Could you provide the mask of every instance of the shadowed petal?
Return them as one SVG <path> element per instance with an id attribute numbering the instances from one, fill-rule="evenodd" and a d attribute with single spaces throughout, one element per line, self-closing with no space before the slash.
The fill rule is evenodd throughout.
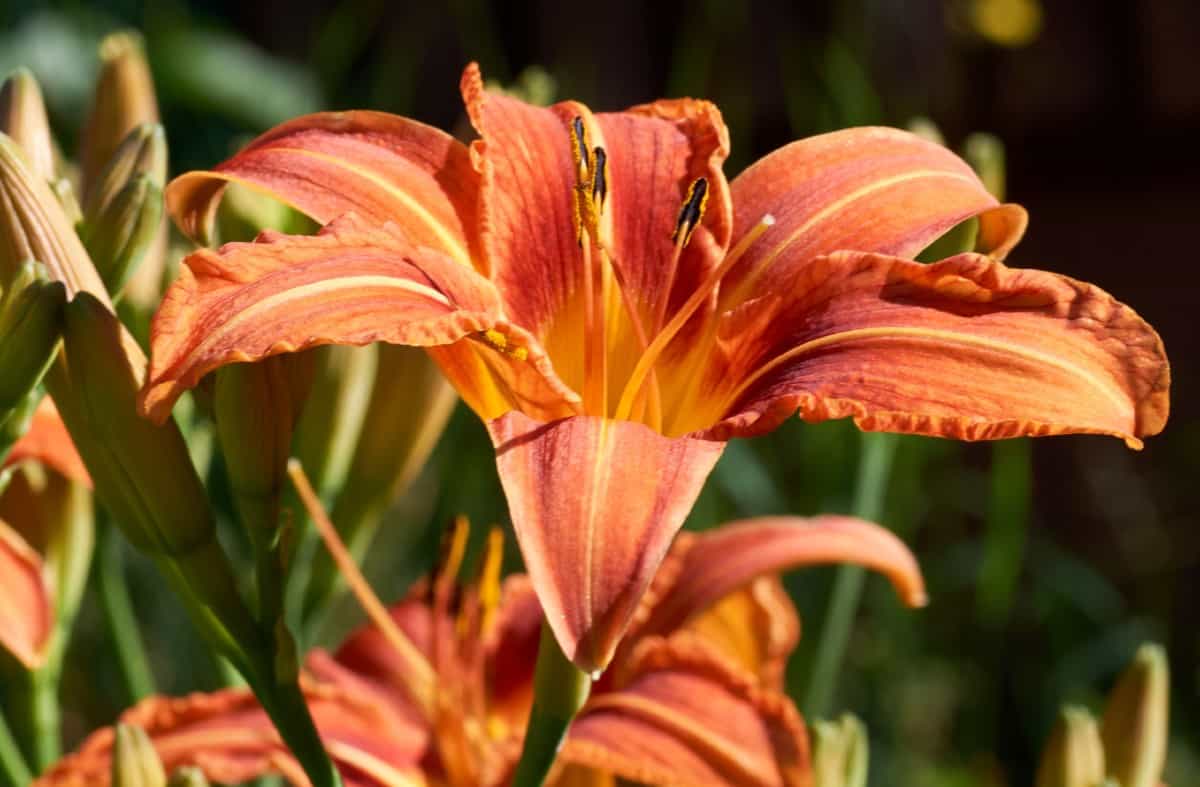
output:
<path id="1" fill-rule="evenodd" d="M 968 440 L 1075 433 L 1099 433 L 1121 437 L 1133 448 L 1162 429 L 1168 414 L 1169 369 L 1160 338 L 1135 312 L 1093 285 L 1037 270 L 1011 269 L 983 255 L 965 254 L 929 266 L 880 255 L 841 251 L 801 268 L 786 297 L 768 296 L 724 316 L 719 335 L 723 359 L 709 370 L 711 381 L 738 380 L 731 391 L 710 399 L 710 413 L 727 416 L 703 435 L 722 438 L 766 432 L 797 410 L 809 422 L 851 416 L 863 430 L 914 433 Z"/>
<path id="2" fill-rule="evenodd" d="M 442 131 L 408 119 L 380 112 L 353 111 L 307 115 L 276 126 L 211 172 L 191 171 L 171 182 L 166 191 L 167 207 L 184 233 L 207 245 L 217 207 L 227 181 L 242 184 L 276 197 L 324 225 L 351 211 L 377 227 L 393 221 L 412 244 L 431 247 L 469 266 L 476 255 L 474 245 L 478 180 L 464 146 Z"/>
<path id="3" fill-rule="evenodd" d="M 33 460 L 53 469 L 68 479 L 91 487 L 92 483 L 89 475 L 53 402 L 49 397 L 44 397 L 36 409 L 28 431 L 13 445 L 4 461 L 4 466 L 10 466 L 26 460 Z"/>
<path id="4" fill-rule="evenodd" d="M 853 128 L 800 140 L 783 147 L 756 162 L 733 181 L 731 188 L 736 211 L 733 238 L 735 243 L 766 214 L 773 214 L 777 223 L 756 242 L 722 281 L 721 308 L 728 308 L 759 293 L 791 291 L 797 268 L 820 256 L 846 248 L 912 258 L 954 225 L 972 216 L 981 216 L 980 242 L 983 249 L 1000 258 L 1021 238 L 1027 215 L 1018 205 L 1000 208 L 968 165 L 945 147 L 900 130 L 885 128 Z"/>
<path id="5" fill-rule="evenodd" d="M 14 530 L 4 521 L 0 519 L 0 577 L 4 577 L 0 589 L 0 646 L 7 650 L 29 669 L 39 668 L 45 657 L 45 650 L 54 627 L 54 603 L 43 572 L 43 563 L 39 554 Z"/>
<path id="6" fill-rule="evenodd" d="M 516 534 L 533 584 L 549 622 L 565 654 L 586 671 L 601 669 L 608 663 L 630 617 L 723 448 L 722 443 L 686 438 L 667 439 L 642 424 L 582 416 L 542 424 L 515 411 L 489 424 Z"/>
<path id="7" fill-rule="evenodd" d="M 195 694 L 182 698 L 151 697 L 123 713 L 119 721 L 144 728 L 168 772 L 185 765 L 199 766 L 212 782 L 240 783 L 271 773 L 281 774 L 294 785 L 310 784 L 249 690 L 229 689 L 210 694 Z M 323 739 L 348 787 L 417 787 L 426 783 L 415 763 L 405 759 L 403 744 L 408 732 L 393 716 L 378 709 L 369 694 L 358 693 L 346 687 L 311 684 L 305 687 L 306 698 Z M 110 783 L 111 752 L 114 735 L 111 727 L 90 735 L 75 753 L 64 758 L 34 783 L 35 787 L 104 787 Z"/>
<path id="8" fill-rule="evenodd" d="M 902 600 L 911 606 L 922 606 L 926 599 L 923 580 L 915 558 L 901 540 L 881 526 L 846 516 L 822 516 L 809 519 L 797 517 L 766 517 L 731 523 L 704 533 L 682 535 L 675 549 L 682 557 L 673 582 L 659 593 L 638 633 L 667 635 L 736 591 L 750 585 L 756 578 L 803 566 L 828 563 L 853 563 L 881 572 L 891 580 Z"/>
<path id="9" fill-rule="evenodd" d="M 487 280 L 437 252 L 412 246 L 391 227 L 372 229 L 357 219 L 345 218 L 326 226 L 317 236 L 303 237 L 264 233 L 256 243 L 229 243 L 216 252 L 203 250 L 190 255 L 155 316 L 152 327 L 152 361 L 142 405 L 155 420 L 163 421 L 181 392 L 195 385 L 204 374 L 226 363 L 254 361 L 270 355 L 331 343 L 362 345 L 378 341 L 423 346 L 446 344 L 501 324 L 499 300 Z"/>
<path id="10" fill-rule="evenodd" d="M 715 655 L 703 641 L 681 634 L 668 641 L 649 639 L 638 650 L 630 681 L 618 691 L 594 696 L 572 725 L 560 759 L 567 763 L 650 784 L 686 784 L 695 787 L 795 787 L 811 784 L 807 735 L 798 713 L 784 695 L 760 688 L 755 681 Z"/>
<path id="11" fill-rule="evenodd" d="M 511 320 L 543 340 L 555 316 L 559 315 L 581 281 L 582 259 L 574 228 L 572 195 L 577 180 L 567 125 L 578 115 L 590 123 L 590 112 L 580 104 L 568 101 L 549 108 L 536 107 L 507 96 L 485 91 L 478 66 L 471 64 L 463 74 L 461 87 L 468 114 L 481 139 L 474 142 L 470 153 L 481 178 L 480 230 L 485 267 L 501 293 Z"/>

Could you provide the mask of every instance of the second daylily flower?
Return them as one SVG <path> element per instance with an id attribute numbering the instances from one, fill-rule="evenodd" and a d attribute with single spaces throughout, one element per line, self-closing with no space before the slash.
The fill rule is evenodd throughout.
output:
<path id="1" fill-rule="evenodd" d="M 853 129 L 800 141 L 777 150 L 727 184 L 722 171 L 729 138 L 716 107 L 702 100 L 663 100 L 619 113 L 594 114 L 574 101 L 542 109 L 484 89 L 474 65 L 461 80 L 467 110 L 481 137 L 468 148 L 435 128 L 372 111 L 312 115 L 280 125 L 212 172 L 189 172 L 168 187 L 168 207 L 186 233 L 206 240 L 226 181 L 273 193 L 326 226 L 314 237 L 264 233 L 258 240 L 191 255 L 154 318 L 152 366 L 142 400 L 151 417 L 165 419 L 177 397 L 214 368 L 320 344 L 388 342 L 424 346 L 490 430 L 521 551 L 551 627 L 567 656 L 588 671 L 607 665 L 633 612 L 728 438 L 768 432 L 796 411 L 808 421 L 851 416 L 861 428 L 969 439 L 1084 432 L 1117 435 L 1132 446 L 1161 429 L 1168 410 L 1168 368 L 1159 337 L 1133 311 L 1091 285 L 1040 271 L 1007 269 L 1000 261 L 1025 230 L 1024 209 L 996 203 L 967 165 L 946 149 L 895 129 Z M 959 222 L 977 218 L 981 251 L 922 266 L 910 259 Z"/>

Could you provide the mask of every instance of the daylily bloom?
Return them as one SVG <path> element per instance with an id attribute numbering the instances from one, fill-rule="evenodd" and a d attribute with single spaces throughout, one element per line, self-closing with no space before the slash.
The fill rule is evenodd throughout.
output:
<path id="1" fill-rule="evenodd" d="M 72 494 L 66 489 L 55 488 L 72 481 L 90 487 L 90 479 L 50 399 L 45 397 L 34 413 L 29 430 L 13 446 L 3 464 L 5 470 L 27 463 L 36 463 L 56 474 L 59 479 L 41 478 L 43 490 L 35 489 L 21 474 L 11 478 L 7 489 L 0 493 L 0 578 L 0 644 L 29 669 L 42 665 L 54 629 L 55 609 L 55 577 L 65 566 L 50 566 L 42 552 L 51 544 L 54 521 L 63 514 L 61 500 L 39 500 L 39 491 L 46 492 L 46 497 L 65 498 Z"/>
<path id="2" fill-rule="evenodd" d="M 788 518 L 748 520 L 701 534 L 686 533 L 678 539 L 633 620 L 632 631 L 572 726 L 551 782 L 559 787 L 615 784 L 616 777 L 644 783 L 728 787 L 789 787 L 811 784 L 808 737 L 800 716 L 782 690 L 784 665 L 800 634 L 795 610 L 774 573 L 786 567 L 833 561 L 861 563 L 887 574 L 905 603 L 923 604 L 924 587 L 916 562 L 902 542 L 881 527 L 843 516 Z M 491 787 L 509 783 L 532 700 L 533 665 L 543 615 L 528 579 L 518 574 L 500 583 L 498 530 L 482 563 L 479 583 L 456 591 L 453 578 L 465 539 L 455 538 L 446 569 L 376 621 L 350 637 L 335 656 L 316 650 L 307 659 L 309 705 L 330 753 L 350 787 L 421 785 L 444 787 Z M 194 763 L 215 781 L 238 782 L 276 771 L 301 784 L 304 778 L 248 690 L 230 690 L 178 699 L 152 698 L 124 713 L 121 722 L 144 727 L 168 770 Z M 107 785 L 113 732 L 98 731 L 36 783 L 38 787 L 97 787 Z"/>
<path id="3" fill-rule="evenodd" d="M 658 565 L 728 439 L 768 432 L 795 412 L 808 421 L 852 417 L 860 428 L 974 440 L 1078 432 L 1116 435 L 1133 447 L 1162 428 L 1168 412 L 1168 367 L 1160 339 L 1133 311 L 1092 285 L 1041 271 L 1009 269 L 1001 261 L 1025 231 L 1026 213 L 1017 205 L 998 205 L 968 166 L 947 149 L 896 129 L 856 128 L 794 142 L 765 157 L 728 184 L 721 169 L 730 144 L 719 111 L 704 100 L 662 100 L 618 113 L 594 113 L 572 101 L 542 109 L 485 89 L 474 64 L 461 79 L 466 109 L 481 138 L 464 147 L 445 133 L 408 119 L 372 112 L 318 113 L 273 128 L 213 171 L 188 173 L 170 184 L 167 204 L 182 230 L 206 240 L 227 181 L 275 195 L 325 226 L 315 237 L 263 233 L 256 241 L 191 254 L 155 316 L 144 410 L 162 421 L 179 395 L 217 367 L 317 345 L 386 342 L 427 347 L 466 402 L 488 425 L 525 565 L 563 652 L 587 671 L 606 666 Z M 980 250 L 925 266 L 910 259 L 955 225 L 976 218 Z"/>

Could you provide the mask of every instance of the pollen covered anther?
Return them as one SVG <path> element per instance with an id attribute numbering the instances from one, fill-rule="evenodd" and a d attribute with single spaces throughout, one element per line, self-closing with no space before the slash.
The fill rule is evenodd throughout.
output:
<path id="1" fill-rule="evenodd" d="M 708 180 L 704 177 L 699 177 L 691 183 L 680 210 L 676 225 L 671 239 L 681 246 L 686 246 L 690 240 L 692 234 L 703 218 L 708 199 Z"/>
<path id="2" fill-rule="evenodd" d="M 606 203 L 608 190 L 608 169 L 607 154 L 603 147 L 598 146 L 593 149 L 592 168 L 591 197 L 595 212 L 595 217 L 597 221 L 602 213 Z"/>
<path id="3" fill-rule="evenodd" d="M 528 356 L 528 348 L 512 345 L 507 334 L 495 329 L 489 329 L 476 335 L 481 341 L 493 349 L 518 361 L 525 361 Z"/>

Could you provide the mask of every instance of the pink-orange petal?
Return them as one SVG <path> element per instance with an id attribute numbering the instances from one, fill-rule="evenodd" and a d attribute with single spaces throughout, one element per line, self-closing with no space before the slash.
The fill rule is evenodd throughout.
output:
<path id="1" fill-rule="evenodd" d="M 408 119 L 379 112 L 353 111 L 308 115 L 288 121 L 261 135 L 235 156 L 210 171 L 189 172 L 172 181 L 166 189 L 167 207 L 184 233 L 207 244 L 221 195 L 228 181 L 248 186 L 278 198 L 324 225 L 351 211 L 375 226 L 395 222 L 413 244 L 431 247 L 469 266 L 476 255 L 475 240 L 478 179 L 472 167 L 466 147 L 441 130 Z"/>
<path id="2" fill-rule="evenodd" d="M 44 397 L 34 412 L 28 431 L 13 445 L 3 463 L 5 467 L 27 460 L 36 461 L 56 471 L 68 479 L 91 487 L 92 483 L 89 475 L 53 402 L 49 397 Z"/>
<path id="3" fill-rule="evenodd" d="M 852 416 L 859 428 L 974 440 L 1073 433 L 1116 435 L 1135 448 L 1162 429 L 1169 411 L 1169 368 L 1160 337 L 1131 309 L 1093 285 L 1042 271 L 1009 268 L 985 255 L 964 254 L 929 266 L 873 253 L 840 252 L 812 262 L 800 270 L 786 295 L 761 300 L 727 315 L 719 335 L 723 357 L 709 372 L 712 380 L 738 380 L 731 391 L 709 400 L 725 417 L 703 435 L 722 439 L 768 431 L 796 410 L 809 421 Z"/>
<path id="4" fill-rule="evenodd" d="M 548 621 L 567 657 L 588 672 L 607 665 L 633 612 L 724 446 L 720 442 L 683 438 L 668 439 L 639 423 L 580 416 L 544 423 L 514 411 L 488 424 L 497 452 L 497 463 L 522 555 Z"/>
<path id="5" fill-rule="evenodd" d="M 227 363 L 254 361 L 272 355 L 330 343 L 362 345 L 378 341 L 421 346 L 448 344 L 501 323 L 500 305 L 492 285 L 471 270 L 430 249 L 411 246 L 393 225 L 376 229 L 349 215 L 328 225 L 316 236 L 304 237 L 265 233 L 254 243 L 229 243 L 217 251 L 201 250 L 189 256 L 155 316 L 151 333 L 152 360 L 143 398 L 143 409 L 159 422 L 167 416 L 176 398 L 208 372 Z"/>
<path id="6" fill-rule="evenodd" d="M 735 212 L 734 243 L 769 213 L 777 223 L 752 246 L 721 283 L 721 304 L 726 309 L 758 294 L 790 291 L 797 269 L 817 257 L 845 248 L 912 258 L 943 233 L 969 217 L 983 215 L 981 239 L 995 256 L 1000 257 L 1017 242 L 1025 227 L 1025 212 L 1017 206 L 999 207 L 969 166 L 945 147 L 900 130 L 887 128 L 853 128 L 800 140 L 774 151 L 744 171 L 731 184 Z"/>
<path id="7" fill-rule="evenodd" d="M 122 714 L 119 721 L 145 729 L 168 773 L 183 765 L 200 767 L 212 782 L 242 783 L 267 774 L 280 773 L 292 784 L 303 786 L 309 782 L 249 690 L 231 689 L 208 694 L 196 694 L 179 698 L 156 696 L 145 700 Z M 406 761 L 394 741 L 404 739 L 404 731 L 397 728 L 394 717 L 375 708 L 370 697 L 348 688 L 310 683 L 304 687 L 307 702 L 330 754 L 348 787 L 419 787 L 426 784 L 415 762 Z M 34 782 L 34 787 L 107 787 L 110 783 L 111 753 L 114 736 L 112 728 L 104 728 L 90 735 L 76 752 L 64 758 Z"/>
<path id="8" fill-rule="evenodd" d="M 812 784 L 807 735 L 797 711 L 783 694 L 760 688 L 751 677 L 718 656 L 703 640 L 682 634 L 668 640 L 649 639 L 638 649 L 630 680 L 618 690 L 593 696 L 573 724 L 561 756 L 561 761 L 649 784 L 686 784 L 695 787 L 803 787 Z"/>
<path id="9" fill-rule="evenodd" d="M 0 519 L 0 577 L 4 578 L 0 590 L 0 647 L 8 651 L 27 668 L 34 669 L 43 663 L 55 620 L 53 599 L 43 571 L 43 562 L 40 555 L 14 530 L 4 521 Z"/>
<path id="10" fill-rule="evenodd" d="M 893 584 L 901 599 L 912 607 L 925 604 L 925 586 L 916 559 L 900 539 L 881 526 L 851 517 L 831 515 L 810 518 L 792 517 L 765 517 L 734 522 L 700 534 L 685 534 L 686 540 L 681 539 L 682 561 L 672 584 L 659 595 L 638 633 L 668 635 L 733 592 L 746 587 L 757 578 L 800 567 L 829 563 L 853 563 L 883 573 Z"/>

